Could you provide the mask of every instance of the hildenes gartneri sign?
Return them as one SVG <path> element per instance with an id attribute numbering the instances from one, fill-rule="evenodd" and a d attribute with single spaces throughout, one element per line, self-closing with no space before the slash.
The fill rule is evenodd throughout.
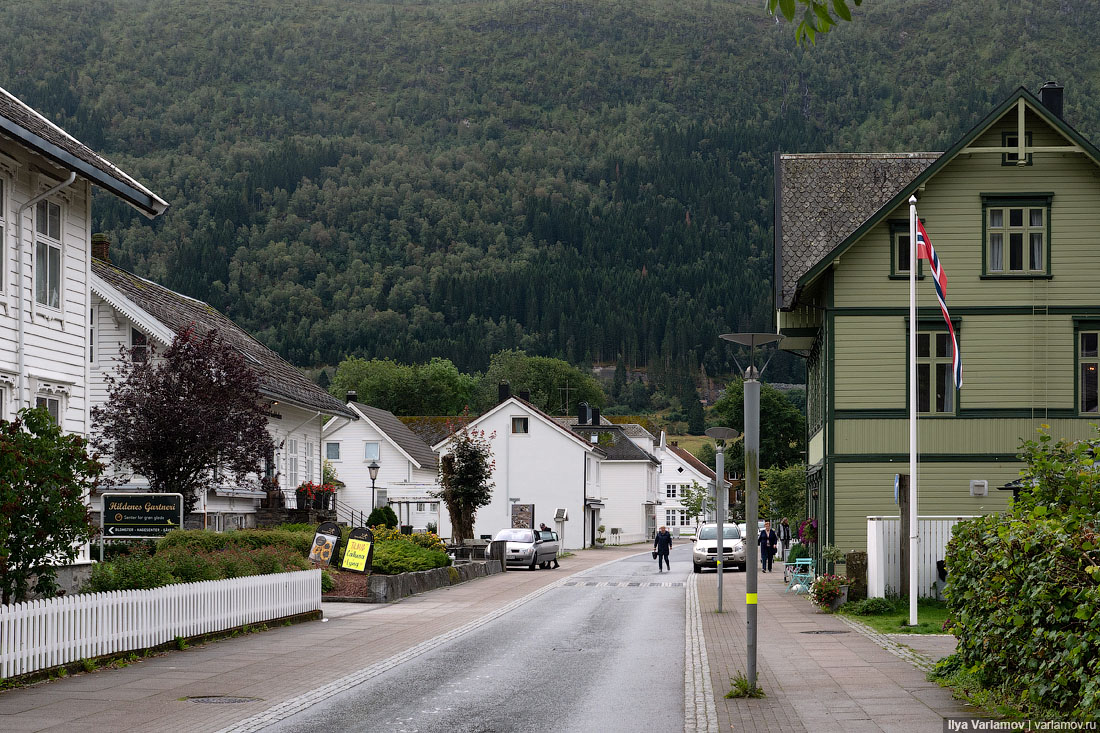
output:
<path id="1" fill-rule="evenodd" d="M 162 537 L 172 530 L 182 528 L 183 514 L 183 498 L 181 494 L 135 493 L 109 493 L 103 495 L 103 508 L 102 517 L 103 535 L 107 538 L 145 538 Z"/>

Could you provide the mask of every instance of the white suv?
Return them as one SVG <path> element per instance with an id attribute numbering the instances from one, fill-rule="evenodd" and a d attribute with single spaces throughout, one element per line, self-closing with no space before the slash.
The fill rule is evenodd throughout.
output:
<path id="1" fill-rule="evenodd" d="M 703 567 L 717 568 L 717 524 L 708 523 L 699 526 L 696 538 L 692 540 L 694 544 L 693 551 L 693 560 L 694 572 L 699 573 Z M 724 558 L 723 563 L 726 568 L 734 564 L 742 571 L 746 570 L 746 554 L 741 532 L 736 524 L 725 524 L 723 528 L 723 544 Z"/>

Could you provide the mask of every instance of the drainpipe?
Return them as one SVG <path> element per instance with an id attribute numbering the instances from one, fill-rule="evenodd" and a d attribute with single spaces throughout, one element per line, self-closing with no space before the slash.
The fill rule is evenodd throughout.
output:
<path id="1" fill-rule="evenodd" d="M 16 245 L 16 260 L 18 264 L 17 300 L 18 316 L 18 343 L 17 347 L 18 361 L 18 387 L 19 395 L 17 405 L 21 404 L 30 408 L 30 401 L 26 395 L 25 360 L 25 339 L 23 283 L 26 268 L 23 259 L 22 245 L 23 217 L 24 211 L 72 184 L 76 178 L 76 171 L 71 171 L 67 179 L 25 203 L 17 210 L 16 223 L 17 228 Z M 32 277 L 32 291 L 34 286 Z M 86 225 L 90 227 L 90 221 Z"/>

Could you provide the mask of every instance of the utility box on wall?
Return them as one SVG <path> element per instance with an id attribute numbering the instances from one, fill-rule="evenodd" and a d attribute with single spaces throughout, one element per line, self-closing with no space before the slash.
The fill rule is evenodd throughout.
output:
<path id="1" fill-rule="evenodd" d="M 976 497 L 982 497 L 987 496 L 988 488 L 988 480 L 970 480 L 970 495 Z"/>

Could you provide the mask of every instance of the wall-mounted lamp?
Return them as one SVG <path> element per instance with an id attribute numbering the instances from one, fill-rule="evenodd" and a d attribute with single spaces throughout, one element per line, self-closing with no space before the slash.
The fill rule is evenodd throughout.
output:
<path id="1" fill-rule="evenodd" d="M 813 488 L 811 492 L 812 499 L 815 501 L 818 500 L 819 496 L 819 491 L 817 488 Z"/>

